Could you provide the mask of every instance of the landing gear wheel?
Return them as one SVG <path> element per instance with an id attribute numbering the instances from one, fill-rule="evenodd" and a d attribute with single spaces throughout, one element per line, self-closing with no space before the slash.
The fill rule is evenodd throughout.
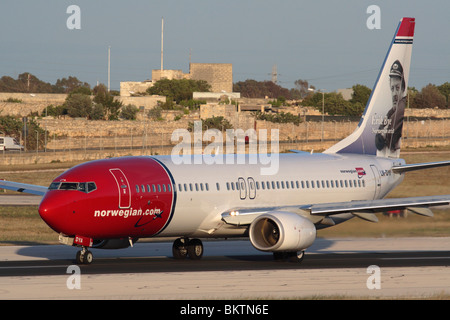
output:
<path id="1" fill-rule="evenodd" d="M 194 260 L 198 260 L 202 258 L 203 252 L 203 245 L 201 240 L 197 239 L 193 239 L 189 241 L 187 250 L 189 255 L 190 259 Z"/>
<path id="2" fill-rule="evenodd" d="M 301 263 L 303 260 L 304 259 L 304 255 L 305 251 L 301 251 L 297 252 L 292 252 L 288 253 L 288 261 L 297 263 Z"/>
<path id="3" fill-rule="evenodd" d="M 84 264 L 91 264 L 93 260 L 93 256 L 92 252 L 88 251 L 87 250 L 84 256 Z"/>
<path id="4" fill-rule="evenodd" d="M 77 264 L 91 264 L 93 260 L 93 256 L 92 252 L 91 252 L 85 248 L 84 248 L 76 253 L 76 260 Z"/>
<path id="5" fill-rule="evenodd" d="M 279 261 L 286 261 L 300 263 L 303 261 L 305 251 L 301 251 L 297 252 L 273 252 L 274 260 Z"/>
<path id="6" fill-rule="evenodd" d="M 188 253 L 187 245 L 188 240 L 184 238 L 179 238 L 174 241 L 172 248 L 173 257 L 176 259 L 184 259 L 187 257 Z"/>

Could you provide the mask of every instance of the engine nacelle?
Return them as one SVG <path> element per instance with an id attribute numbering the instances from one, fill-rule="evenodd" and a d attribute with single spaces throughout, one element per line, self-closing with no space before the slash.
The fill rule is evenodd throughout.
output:
<path id="1" fill-rule="evenodd" d="M 122 238 L 120 239 L 112 239 L 94 240 L 93 243 L 92 248 L 103 249 L 118 249 L 127 248 L 131 245 L 129 239 L 127 238 Z M 132 239 L 132 242 L 134 243 L 139 239 Z"/>
<path id="2" fill-rule="evenodd" d="M 253 246 L 260 251 L 279 252 L 290 252 L 301 251 L 312 245 L 316 237 L 316 229 L 313 223 L 308 219 L 291 212 L 277 211 L 264 214 L 257 217 L 250 226 L 249 233 L 250 240 Z"/>

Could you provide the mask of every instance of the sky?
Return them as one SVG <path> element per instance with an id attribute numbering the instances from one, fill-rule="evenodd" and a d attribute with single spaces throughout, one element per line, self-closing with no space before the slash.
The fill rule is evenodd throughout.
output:
<path id="1" fill-rule="evenodd" d="M 313 1 L 291 0 L 189 0 L 44 0 L 2 0 L 0 4 L 0 76 L 16 77 L 21 73 L 30 72 L 42 80 L 53 84 L 60 78 L 71 76 L 95 86 L 97 82 L 108 84 L 108 47 L 111 47 L 111 89 L 119 90 L 121 81 L 143 81 L 151 78 L 151 69 L 160 69 L 161 31 L 161 20 L 164 16 L 164 68 L 189 71 L 189 61 L 199 63 L 233 63 L 233 82 L 255 79 L 259 81 L 271 80 L 272 66 L 277 65 L 279 85 L 291 89 L 297 79 L 307 80 L 318 89 L 330 91 L 362 84 L 372 88 L 399 21 L 403 17 L 416 17 L 416 25 L 409 85 L 420 89 L 430 83 L 438 85 L 450 81 L 450 1 L 446 0 L 340 0 L 317 0 Z M 379 7 L 379 15 L 375 17 L 373 11 L 366 12 L 371 4 Z M 75 17 L 73 11 L 66 12 L 70 5 L 78 6 L 80 14 Z M 368 28 L 367 20 L 378 23 L 379 29 Z M 81 29 L 68 29 L 68 25 L 78 22 Z"/>

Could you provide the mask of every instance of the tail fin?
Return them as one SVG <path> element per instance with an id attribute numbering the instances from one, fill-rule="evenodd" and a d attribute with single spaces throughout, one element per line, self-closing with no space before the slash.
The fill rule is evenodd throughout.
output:
<path id="1" fill-rule="evenodd" d="M 356 130 L 350 135 L 325 151 L 325 153 L 351 153 L 372 155 L 376 155 L 382 157 L 389 157 L 398 158 L 400 153 L 400 147 L 409 73 L 412 47 L 415 24 L 415 18 L 403 18 L 400 22 L 394 36 L 375 85 L 364 112 Z"/>

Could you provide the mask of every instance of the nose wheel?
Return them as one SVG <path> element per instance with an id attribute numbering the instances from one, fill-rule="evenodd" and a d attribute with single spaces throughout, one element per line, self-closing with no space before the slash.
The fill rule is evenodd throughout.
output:
<path id="1" fill-rule="evenodd" d="M 90 251 L 85 247 L 83 247 L 82 250 L 78 251 L 76 255 L 76 260 L 77 264 L 91 264 L 93 260 L 93 255 L 91 251 Z"/>
<path id="2" fill-rule="evenodd" d="M 193 260 L 198 260 L 202 258 L 203 252 L 203 246 L 202 241 L 198 239 L 179 238 L 173 242 L 172 252 L 175 259 L 184 259 L 188 257 Z"/>

